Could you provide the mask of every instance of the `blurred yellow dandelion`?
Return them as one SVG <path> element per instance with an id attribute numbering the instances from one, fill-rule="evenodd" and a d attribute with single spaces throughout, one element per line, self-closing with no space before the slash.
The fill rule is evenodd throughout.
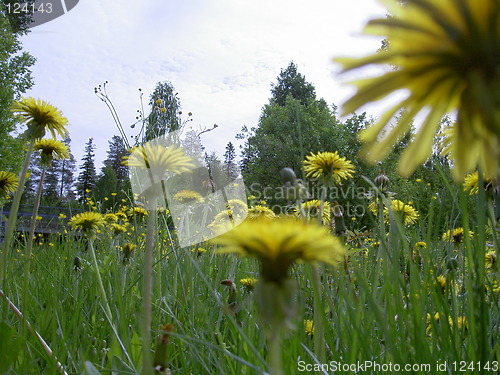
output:
<path id="1" fill-rule="evenodd" d="M 343 259 L 345 251 L 344 247 L 338 238 L 330 234 L 327 228 L 291 217 L 285 217 L 281 216 L 274 220 L 270 220 L 264 217 L 245 221 L 233 229 L 212 240 L 212 242 L 221 246 L 217 252 L 222 253 L 234 253 L 241 256 L 257 258 L 260 262 L 262 278 L 268 282 L 275 282 L 279 284 L 288 278 L 288 270 L 293 263 L 300 260 L 314 262 L 322 262 L 335 265 Z"/>
<path id="2" fill-rule="evenodd" d="M 399 172 L 407 177 L 430 155 L 434 136 L 444 115 L 456 111 L 455 136 L 453 140 L 455 178 L 461 179 L 467 171 L 473 170 L 478 164 L 488 176 L 497 175 L 500 159 L 500 97 L 497 90 L 500 85 L 500 55 L 499 51 L 500 39 L 500 2 L 496 0 L 407 0 L 403 2 L 386 0 L 393 18 L 371 20 L 366 29 L 367 33 L 386 36 L 389 49 L 363 58 L 347 59 L 338 59 L 346 71 L 366 66 L 391 64 L 397 68 L 376 77 L 356 82 L 358 90 L 343 106 L 343 114 L 352 113 L 366 104 L 383 98 L 394 92 L 405 89 L 408 94 L 400 102 L 383 114 L 377 123 L 360 133 L 360 139 L 366 143 L 362 150 L 367 160 L 374 163 L 386 157 L 397 140 L 409 130 L 417 113 L 427 112 L 414 140 L 400 158 Z M 386 132 L 386 126 L 394 115 L 404 107 L 404 112 L 397 125 Z"/>
<path id="3" fill-rule="evenodd" d="M 181 203 L 189 203 L 200 202 L 200 203 L 204 201 L 203 197 L 197 192 L 192 190 L 182 190 L 173 195 L 173 199 Z"/>

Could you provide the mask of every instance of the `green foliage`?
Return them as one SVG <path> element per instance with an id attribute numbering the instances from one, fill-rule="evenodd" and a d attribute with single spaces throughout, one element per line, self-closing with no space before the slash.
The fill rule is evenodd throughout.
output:
<path id="1" fill-rule="evenodd" d="M 88 142 L 86 144 L 85 149 L 85 153 L 82 159 L 83 163 L 80 167 L 80 173 L 77 180 L 77 184 L 76 188 L 79 201 L 83 204 L 85 204 L 86 200 L 89 196 L 90 192 L 94 187 L 96 183 L 97 178 L 96 174 L 95 161 L 95 152 L 94 154 L 95 146 L 93 143 L 93 138 L 89 138 Z"/>
<path id="2" fill-rule="evenodd" d="M 143 142 L 151 140 L 166 133 L 180 129 L 181 123 L 179 116 L 181 107 L 178 95 L 174 90 L 173 86 L 170 82 L 166 81 L 157 83 L 156 87 L 150 98 L 149 105 L 151 111 L 146 121 L 146 128 L 144 133 Z"/>
<path id="3" fill-rule="evenodd" d="M 312 101 L 316 100 L 315 90 L 314 86 L 306 81 L 304 76 L 298 72 L 297 66 L 291 61 L 286 69 L 282 69 L 277 79 L 277 84 L 273 84 L 271 89 L 272 95 L 270 100 L 270 104 L 276 104 L 280 106 L 285 106 L 288 96 L 290 96 L 300 101 L 301 105 L 307 105 L 312 99 Z"/>
<path id="4" fill-rule="evenodd" d="M 247 133 L 247 139 L 242 155 L 245 181 L 250 184 L 254 183 L 265 184 L 269 186 L 277 186 L 281 184 L 279 171 L 285 166 L 292 168 L 300 176 L 302 168 L 304 156 L 311 152 L 327 150 L 332 148 L 333 134 L 334 128 L 339 122 L 323 100 L 310 100 L 307 105 L 302 105 L 298 99 L 288 96 L 285 105 L 271 104 L 264 106 L 258 127 Z"/>
<path id="5" fill-rule="evenodd" d="M 97 177 L 95 186 L 92 192 L 96 200 L 102 202 L 101 210 L 104 211 L 111 208 L 119 201 L 126 198 L 131 195 L 131 185 L 128 168 L 123 162 L 125 156 L 130 155 L 125 146 L 121 137 L 115 135 L 109 142 L 109 149 L 107 152 L 108 158 L 102 163 L 104 164 L 99 175 Z"/>
<path id="6" fill-rule="evenodd" d="M 23 142 L 20 137 L 15 134 L 16 124 L 11 115 L 10 108 L 13 101 L 19 99 L 20 95 L 33 86 L 33 80 L 30 69 L 35 62 L 35 58 L 27 53 L 22 51 L 22 47 L 18 37 L 26 32 L 26 19 L 23 14 L 11 15 L 9 20 L 3 10 L 3 5 L 7 3 L 16 3 L 13 1 L 3 1 L 0 5 L 0 170 L 8 170 L 14 172 L 19 171 L 24 156 L 23 147 Z"/>

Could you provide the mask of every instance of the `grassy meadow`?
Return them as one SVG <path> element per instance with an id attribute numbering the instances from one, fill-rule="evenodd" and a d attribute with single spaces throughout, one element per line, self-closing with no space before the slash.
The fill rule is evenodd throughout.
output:
<path id="1" fill-rule="evenodd" d="M 280 333 L 282 373 L 388 373 L 400 366 L 412 365 L 410 373 L 433 373 L 458 373 L 461 367 L 470 373 L 496 373 L 499 356 L 500 287 L 496 251 L 498 247 L 498 232 L 488 224 L 493 217 L 492 207 L 483 192 L 473 197 L 478 208 L 474 215 L 467 215 L 466 195 L 462 191 L 457 195 L 456 210 L 442 213 L 435 199 L 428 203 L 434 207 L 427 217 L 419 217 L 414 224 L 406 225 L 396 213 L 382 220 L 370 213 L 371 225 L 360 231 L 352 218 L 343 218 L 347 227 L 340 235 L 346 245 L 346 258 L 336 267 L 300 262 L 291 266 L 290 277 L 297 286 L 293 298 L 296 309 L 288 327 Z M 111 316 L 106 314 L 87 237 L 67 226 L 63 232 L 47 236 L 35 235 L 27 284 L 25 278 L 27 236 L 16 237 L 15 250 L 9 254 L 4 293 L 45 341 L 53 354 L 49 356 L 23 320 L 2 301 L 1 372 L 21 374 L 58 373 L 57 361 L 68 374 L 95 373 L 140 374 L 143 358 L 143 343 L 140 326 L 141 322 L 147 211 L 116 201 L 115 209 L 108 213 L 106 223 L 98 228 L 92 241 Z M 264 374 L 269 372 L 269 342 L 254 296 L 260 266 L 256 260 L 217 253 L 216 245 L 205 243 L 182 249 L 175 245 L 175 233 L 169 226 L 168 212 L 160 211 L 157 216 L 152 268 L 152 344 L 150 348 L 155 364 L 164 364 L 172 374 Z M 458 223 L 464 231 L 447 238 L 432 229 L 443 215 L 451 226 Z M 313 269 L 319 274 L 320 286 L 314 284 Z M 319 339 L 316 324 L 322 326 Z"/>

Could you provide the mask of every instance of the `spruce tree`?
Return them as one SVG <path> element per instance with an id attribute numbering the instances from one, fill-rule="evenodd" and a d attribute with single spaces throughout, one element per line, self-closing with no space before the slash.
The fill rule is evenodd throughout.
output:
<path id="1" fill-rule="evenodd" d="M 77 191 L 78 199 L 81 203 L 85 203 L 87 199 L 90 195 L 90 191 L 94 188 L 97 179 L 96 175 L 95 160 L 95 146 L 93 143 L 93 138 L 89 138 L 88 142 L 86 143 L 85 150 L 85 154 L 82 159 L 83 163 L 80 167 L 80 173 L 77 180 Z"/>
<path id="2" fill-rule="evenodd" d="M 226 147 L 226 151 L 224 155 L 224 167 L 225 173 L 227 177 L 230 181 L 232 181 L 238 177 L 239 173 L 239 171 L 236 162 L 236 153 L 234 145 L 230 142 L 229 142 Z"/>

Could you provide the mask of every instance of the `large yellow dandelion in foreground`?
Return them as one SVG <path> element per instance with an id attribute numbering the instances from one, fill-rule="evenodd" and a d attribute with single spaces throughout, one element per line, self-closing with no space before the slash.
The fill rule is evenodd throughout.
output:
<path id="1" fill-rule="evenodd" d="M 337 152 L 318 152 L 317 154 L 311 153 L 311 155 L 306 156 L 306 160 L 304 162 L 304 170 L 306 174 L 306 177 L 311 178 L 316 180 L 325 186 L 332 186 L 335 184 L 340 184 L 345 180 L 352 178 L 354 173 L 354 167 L 352 163 L 344 158 L 340 157 Z"/>
<path id="2" fill-rule="evenodd" d="M 433 139 L 443 115 L 456 112 L 457 120 L 454 126 L 454 174 L 457 179 L 462 179 L 465 173 L 472 170 L 478 165 L 489 176 L 496 176 L 500 162 L 500 24 L 500 1 L 493 0 L 406 0 L 402 6 L 397 0 L 387 0 L 393 17 L 386 19 L 376 19 L 369 22 L 365 32 L 386 37 L 389 45 L 388 50 L 358 59 L 338 59 L 346 71 L 370 65 L 389 64 L 397 68 L 380 76 L 355 82 L 358 92 L 343 105 L 344 115 L 353 112 L 370 102 L 379 100 L 399 90 L 405 90 L 407 96 L 385 113 L 376 124 L 360 133 L 360 139 L 366 143 L 362 150 L 367 160 L 374 163 L 386 157 L 397 140 L 410 129 L 413 120 L 418 113 L 426 115 L 412 142 L 400 159 L 399 172 L 405 176 L 410 175 L 418 165 L 424 162 L 431 152 Z M 401 109 L 406 109 L 396 125 L 385 133 L 389 122 Z"/>
<path id="3" fill-rule="evenodd" d="M 63 137 L 65 137 L 68 133 L 65 127 L 67 120 L 57 108 L 42 100 L 29 97 L 30 98 L 24 98 L 14 103 L 11 108 L 12 112 L 19 117 L 21 123 L 26 123 L 28 127 L 27 133 L 26 133 L 29 139 L 38 139 L 43 137 L 48 129 L 51 133 L 53 138 L 56 138 L 56 133 Z"/>
<path id="4" fill-rule="evenodd" d="M 327 228 L 291 217 L 282 217 L 272 220 L 262 217 L 251 220 L 247 220 L 229 231 L 211 241 L 221 246 L 219 253 L 234 253 L 241 256 L 257 258 L 261 265 L 261 276 L 266 281 L 280 284 L 288 278 L 288 270 L 293 263 L 300 260 L 314 262 L 322 262 L 335 265 L 343 259 L 345 249 L 339 239 L 330 234 Z"/>

